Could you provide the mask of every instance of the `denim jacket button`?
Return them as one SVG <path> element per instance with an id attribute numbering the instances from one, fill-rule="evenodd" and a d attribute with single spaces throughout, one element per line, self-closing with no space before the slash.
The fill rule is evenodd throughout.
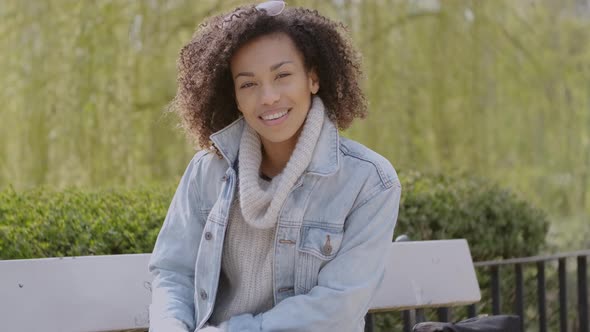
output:
<path id="1" fill-rule="evenodd" d="M 206 232 L 205 235 L 205 239 L 207 240 L 211 240 L 212 238 L 212 233 L 210 232 Z"/>
<path id="2" fill-rule="evenodd" d="M 200 296 L 203 301 L 207 300 L 208 298 L 207 292 L 205 290 L 201 290 L 200 292 Z"/>

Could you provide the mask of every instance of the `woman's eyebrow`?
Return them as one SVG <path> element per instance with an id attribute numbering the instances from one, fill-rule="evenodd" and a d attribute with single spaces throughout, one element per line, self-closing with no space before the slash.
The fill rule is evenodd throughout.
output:
<path id="1" fill-rule="evenodd" d="M 250 72 L 243 72 L 239 73 L 233 78 L 236 79 L 241 76 L 243 76 L 254 77 L 254 73 Z"/>
<path id="2" fill-rule="evenodd" d="M 289 63 L 294 63 L 292 62 L 294 61 L 286 60 L 273 65 L 270 67 L 270 71 L 274 71 L 276 70 L 283 65 Z M 255 76 L 253 72 L 240 72 L 233 78 L 236 79 L 241 76 L 253 77 Z"/>

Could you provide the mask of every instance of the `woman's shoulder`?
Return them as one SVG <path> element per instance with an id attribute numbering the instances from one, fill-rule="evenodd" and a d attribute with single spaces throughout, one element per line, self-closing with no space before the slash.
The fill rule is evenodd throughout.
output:
<path id="1" fill-rule="evenodd" d="M 191 162 L 190 162 L 193 166 L 197 166 L 201 165 L 206 166 L 215 166 L 222 165 L 226 162 L 221 155 L 217 153 L 215 149 L 203 149 L 196 152 L 192 158 Z"/>
<path id="2" fill-rule="evenodd" d="M 346 171 L 353 172 L 357 176 L 361 173 L 369 173 L 367 175 L 379 180 L 384 188 L 389 188 L 395 185 L 400 186 L 400 184 L 397 173 L 391 162 L 386 158 L 362 144 L 356 141 L 347 138 L 341 137 L 340 142 L 340 150 L 342 154 L 342 163 L 341 168 Z"/>
<path id="3" fill-rule="evenodd" d="M 189 164 L 189 168 L 192 170 L 191 179 L 196 180 L 200 177 L 213 177 L 219 174 L 225 173 L 227 166 L 227 162 L 214 151 L 216 150 L 208 149 L 204 149 L 195 153 L 195 154 Z"/>

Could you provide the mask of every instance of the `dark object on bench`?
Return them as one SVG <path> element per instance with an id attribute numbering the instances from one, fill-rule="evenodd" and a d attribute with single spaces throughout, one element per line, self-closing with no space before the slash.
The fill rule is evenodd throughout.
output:
<path id="1" fill-rule="evenodd" d="M 413 332 L 521 332 L 519 324 L 520 319 L 519 316 L 511 315 L 498 315 L 494 316 L 487 316 L 470 318 L 456 323 L 430 322 L 424 322 L 416 324 L 413 329 Z"/>

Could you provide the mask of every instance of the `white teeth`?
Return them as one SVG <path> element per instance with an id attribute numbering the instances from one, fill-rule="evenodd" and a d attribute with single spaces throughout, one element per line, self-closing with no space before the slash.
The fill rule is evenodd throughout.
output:
<path id="1" fill-rule="evenodd" d="M 272 120 L 280 118 L 287 114 L 289 112 L 286 110 L 278 113 L 274 113 L 269 115 L 263 116 L 262 117 L 263 120 Z"/>

